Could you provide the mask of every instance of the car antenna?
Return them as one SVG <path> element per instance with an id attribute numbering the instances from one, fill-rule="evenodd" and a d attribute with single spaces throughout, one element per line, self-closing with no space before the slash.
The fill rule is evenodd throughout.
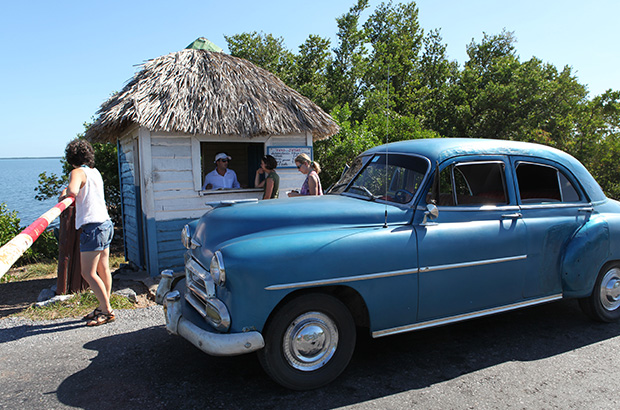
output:
<path id="1" fill-rule="evenodd" d="M 388 191 L 388 165 L 389 145 L 388 147 L 389 139 L 389 81 L 390 77 L 389 62 L 387 68 L 387 78 L 386 85 L 387 89 L 386 110 L 386 142 L 385 165 L 385 181 L 384 198 L 386 199 L 385 208 L 385 216 L 383 228 L 388 228 L 388 207 L 387 203 Z"/>

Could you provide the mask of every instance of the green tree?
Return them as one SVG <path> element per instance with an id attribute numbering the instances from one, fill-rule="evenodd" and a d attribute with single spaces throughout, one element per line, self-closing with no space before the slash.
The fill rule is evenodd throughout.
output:
<path id="1" fill-rule="evenodd" d="M 299 48 L 299 54 L 294 57 L 294 76 L 293 87 L 303 95 L 307 97 L 326 110 L 327 107 L 328 94 L 326 72 L 331 59 L 330 50 L 329 52 L 330 41 L 315 35 L 311 35 Z"/>
<path id="2" fill-rule="evenodd" d="M 421 86 L 420 69 L 420 56 L 423 44 L 423 34 L 418 21 L 418 10 L 414 2 L 394 5 L 390 3 L 382 3 L 368 19 L 364 25 L 367 40 L 372 47 L 369 57 L 366 71 L 364 76 L 365 90 L 367 101 L 373 101 L 368 94 L 385 91 L 388 81 L 391 87 L 390 98 L 390 107 L 397 113 L 404 115 L 412 114 L 412 107 L 415 101 L 416 91 Z M 375 112 L 376 108 L 368 107 L 368 111 Z"/>
<path id="3" fill-rule="evenodd" d="M 359 23 L 360 15 L 368 6 L 369 0 L 357 0 L 356 4 L 350 8 L 349 12 L 336 19 L 338 30 L 337 34 L 338 40 L 338 45 L 333 51 L 333 58 L 327 69 L 327 81 L 329 96 L 329 100 L 325 108 L 329 113 L 333 108 L 348 106 L 351 111 L 353 120 L 358 122 L 363 116 L 361 110 L 363 90 L 362 79 L 364 75 L 366 63 L 365 33 Z"/>
<path id="4" fill-rule="evenodd" d="M 314 147 L 314 157 L 322 166 L 322 171 L 320 175 L 323 187 L 326 189 L 338 181 L 347 164 L 349 164 L 357 155 L 363 151 L 379 144 L 380 140 L 372 133 L 368 129 L 366 125 L 358 123 L 351 119 L 352 113 L 348 106 L 348 104 L 343 107 L 334 109 L 331 114 L 334 119 L 341 127 L 340 132 L 328 139 L 315 142 Z"/>
<path id="5" fill-rule="evenodd" d="M 510 116 L 513 108 L 511 104 L 515 99 L 515 92 L 514 85 L 515 71 L 519 66 L 518 58 L 514 53 L 514 38 L 513 33 L 504 31 L 500 35 L 490 36 L 485 33 L 481 43 L 477 44 L 473 41 L 466 47 L 469 58 L 455 84 L 456 89 L 451 91 L 452 103 L 456 108 L 449 129 L 438 130 L 446 135 L 465 136 L 487 138 L 502 138 L 503 129 L 506 123 L 510 121 Z"/>
<path id="6" fill-rule="evenodd" d="M 580 119 L 577 123 L 577 133 L 569 152 L 573 153 L 592 173 L 608 196 L 613 198 L 620 199 L 620 174 L 618 170 L 617 162 L 620 157 L 620 91 L 609 90 L 585 103 Z"/>
<path id="7" fill-rule="evenodd" d="M 506 30 L 494 35 L 484 33 L 480 43 L 472 40 L 466 47 L 468 58 L 461 67 L 457 62 L 449 60 L 439 30 L 431 30 L 426 36 L 420 27 L 416 3 L 381 3 L 364 23 L 361 15 L 368 7 L 368 0 L 356 0 L 348 12 L 336 19 L 338 41 L 330 57 L 328 41 L 311 35 L 294 56 L 282 46 L 284 40 L 267 35 L 248 34 L 230 37 L 229 46 L 233 54 L 246 58 L 274 72 L 299 91 L 313 100 L 333 116 L 342 128 L 340 134 L 315 144 L 315 158 L 325 165 L 321 178 L 327 187 L 337 180 L 346 162 L 365 149 L 382 142 L 442 135 L 533 141 L 553 146 L 571 153 L 585 164 L 610 197 L 620 197 L 620 182 L 614 160 L 620 155 L 618 93 L 611 90 L 589 100 L 586 86 L 580 84 L 569 66 L 559 69 L 535 57 L 522 63 L 517 54 L 515 34 Z"/>
<path id="8" fill-rule="evenodd" d="M 95 153 L 95 166 L 101 173 L 104 184 L 104 192 L 109 213 L 112 220 L 117 226 L 121 226 L 122 222 L 121 197 L 120 190 L 120 182 L 118 170 L 118 160 L 117 145 L 114 143 L 92 143 Z"/>
<path id="9" fill-rule="evenodd" d="M 293 71 L 294 59 L 294 55 L 286 49 L 283 38 L 277 38 L 270 34 L 253 32 L 237 34 L 232 36 L 224 36 L 227 42 L 230 55 L 247 60 L 279 77 L 282 81 L 288 85 L 292 85 L 294 76 Z"/>
<path id="10" fill-rule="evenodd" d="M 535 58 L 521 64 L 515 52 L 515 38 L 513 34 L 504 30 L 501 34 L 493 36 L 485 34 L 481 44 L 469 43 L 467 50 L 470 58 L 451 86 L 447 90 L 449 104 L 445 107 L 452 107 L 445 111 L 449 120 L 435 123 L 435 130 L 446 136 L 462 136 L 506 139 L 535 140 L 563 148 L 574 137 L 573 132 L 587 95 L 585 88 L 577 82 L 568 66 L 560 73 L 553 65 L 545 64 Z"/>
<path id="11" fill-rule="evenodd" d="M 412 110 L 425 129 L 439 131 L 450 129 L 450 119 L 455 117 L 456 110 L 451 102 L 451 90 L 459 74 L 459 69 L 457 61 L 450 61 L 446 52 L 446 45 L 442 43 L 442 38 L 439 30 L 432 30 L 425 36 L 423 41 L 424 45 L 419 68 L 420 86 L 417 90 L 412 102 Z"/>
<path id="12" fill-rule="evenodd" d="M 35 199 L 42 201 L 52 198 L 58 197 L 60 192 L 67 186 L 68 182 L 68 164 L 63 158 L 61 161 L 63 168 L 64 175 L 58 176 L 54 173 L 48 175 L 46 171 L 39 174 L 38 186 L 33 189 L 38 193 L 35 195 Z"/>

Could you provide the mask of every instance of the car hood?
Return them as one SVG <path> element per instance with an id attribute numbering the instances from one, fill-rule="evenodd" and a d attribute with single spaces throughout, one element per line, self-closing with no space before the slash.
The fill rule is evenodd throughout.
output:
<path id="1" fill-rule="evenodd" d="M 303 230 L 332 229 L 338 227 L 383 225 L 385 221 L 385 213 L 387 209 L 388 224 L 405 224 L 412 220 L 413 209 L 338 195 L 327 195 L 319 197 L 302 197 L 261 201 L 257 203 L 242 203 L 215 208 L 201 217 L 196 226 L 193 236 L 201 245 L 201 252 L 213 252 L 228 240 L 245 236 L 259 232 L 280 229 L 293 229 L 298 233 Z"/>

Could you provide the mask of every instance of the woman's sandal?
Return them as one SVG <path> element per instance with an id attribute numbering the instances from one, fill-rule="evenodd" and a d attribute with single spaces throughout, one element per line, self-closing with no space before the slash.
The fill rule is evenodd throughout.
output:
<path id="1" fill-rule="evenodd" d="M 86 326 L 98 326 L 107 323 L 112 322 L 115 320 L 115 316 L 113 312 L 111 312 L 107 314 L 101 313 L 99 314 L 94 318 L 87 322 Z"/>
<path id="2" fill-rule="evenodd" d="M 95 308 L 92 312 L 86 315 L 81 319 L 83 320 L 92 320 L 102 313 L 101 309 L 97 308 Z"/>

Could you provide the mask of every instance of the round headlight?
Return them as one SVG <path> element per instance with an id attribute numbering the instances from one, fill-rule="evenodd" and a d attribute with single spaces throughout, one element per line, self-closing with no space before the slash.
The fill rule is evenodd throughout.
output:
<path id="1" fill-rule="evenodd" d="M 226 278 L 225 269 L 222 255 L 220 251 L 216 251 L 211 260 L 210 267 L 210 273 L 216 285 L 223 286 L 225 282 Z"/>

